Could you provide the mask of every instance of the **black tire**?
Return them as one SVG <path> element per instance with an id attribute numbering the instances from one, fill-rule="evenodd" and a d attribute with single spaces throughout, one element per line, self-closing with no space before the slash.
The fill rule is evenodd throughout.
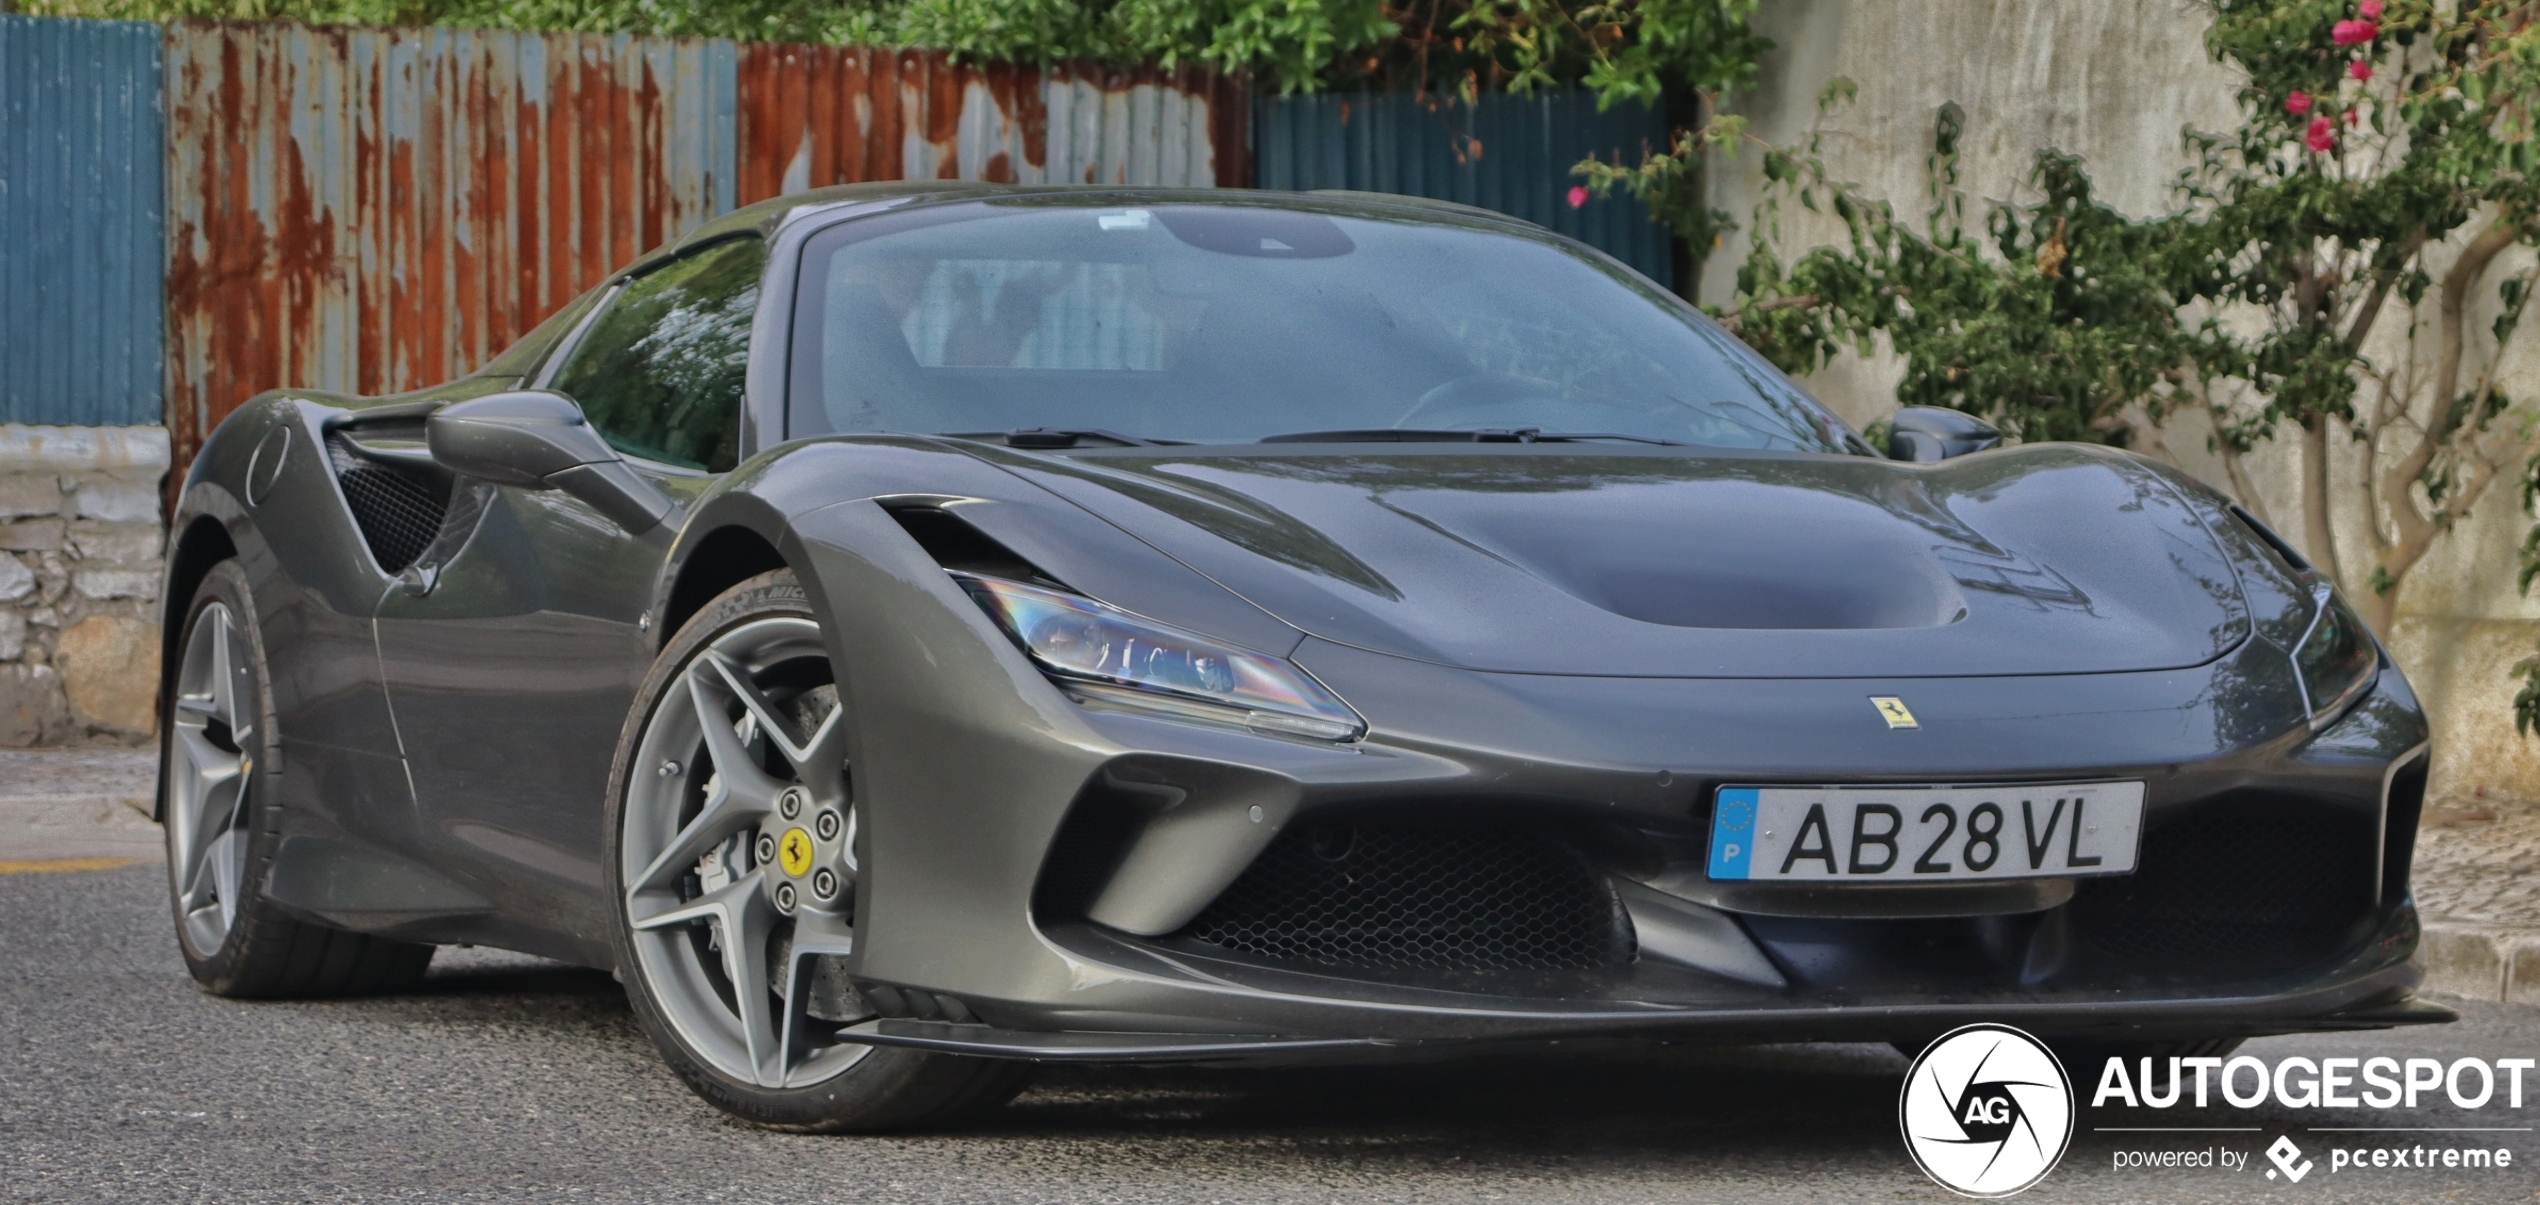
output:
<path id="1" fill-rule="evenodd" d="M 248 579 L 234 560 L 215 563 L 189 603 L 174 653 L 183 658 L 206 614 L 216 605 L 234 617 L 232 655 L 242 662 L 234 675 L 243 696 L 235 706 L 256 719 L 243 747 L 233 740 L 228 747 L 248 758 L 236 805 L 245 815 L 234 821 L 246 846 L 237 902 L 216 948 L 201 951 L 187 925 L 176 849 L 170 849 L 171 901 L 180 947 L 194 980 L 207 992 L 222 997 L 271 999 L 383 994 L 410 989 L 422 979 L 435 947 L 326 927 L 284 914 L 265 894 L 273 858 L 281 840 L 281 814 L 273 779 L 281 765 L 269 674 Z M 178 774 L 179 692 L 172 688 L 161 702 L 162 790 L 173 795 Z M 175 831 L 174 799 L 162 799 L 172 841 Z"/>
<path id="2" fill-rule="evenodd" d="M 793 573 L 780 569 L 740 583 L 708 603 L 671 638 L 643 683 L 621 735 L 607 796 L 608 886 L 612 896 L 619 969 L 636 1016 L 671 1070 L 701 1098 L 740 1120 L 771 1129 L 805 1133 L 889 1132 L 942 1126 L 1001 1106 L 1024 1088 L 1036 1070 L 1033 1064 L 879 1046 L 830 1078 L 801 1088 L 770 1088 L 734 1077 L 688 1046 L 643 969 L 629 913 L 625 850 L 630 780 L 646 729 L 699 650 L 733 628 L 774 617 L 817 619 Z"/>

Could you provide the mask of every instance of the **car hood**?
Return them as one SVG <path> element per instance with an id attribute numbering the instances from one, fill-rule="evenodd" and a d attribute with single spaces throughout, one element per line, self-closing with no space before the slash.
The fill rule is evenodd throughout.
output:
<path id="1" fill-rule="evenodd" d="M 1328 641 L 1475 670 L 1549 674 L 1718 677 L 1910 677 L 2164 670 L 2206 664 L 2245 638 L 2250 621 L 2233 567 L 2199 517 L 2155 470 L 2120 453 L 2081 445 L 2033 445 L 1924 466 L 1844 456 L 1622 450 L 1578 445 L 1319 447 L 1196 449 L 1075 456 L 997 450 L 985 454 L 1162 550 L 1287 623 Z"/>

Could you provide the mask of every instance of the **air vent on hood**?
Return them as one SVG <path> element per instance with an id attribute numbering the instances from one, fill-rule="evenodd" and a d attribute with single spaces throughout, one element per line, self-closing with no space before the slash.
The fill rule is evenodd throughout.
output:
<path id="1" fill-rule="evenodd" d="M 1814 630 L 1928 628 L 1954 623 L 1966 614 L 1966 602 L 1925 529 L 1901 523 L 1866 502 L 1822 493 L 1741 483 L 1714 483 L 1696 487 L 1613 486 L 1601 490 L 1522 493 L 1434 491 L 1387 501 L 1401 513 L 1601 610 L 1645 623 L 1685 628 Z M 1618 505 L 1617 495 L 1645 494 L 1644 506 Z"/>
<path id="2" fill-rule="evenodd" d="M 1060 582 L 940 504 L 922 503 L 902 505 L 885 504 L 885 509 L 942 568 L 958 572 L 1065 588 Z"/>

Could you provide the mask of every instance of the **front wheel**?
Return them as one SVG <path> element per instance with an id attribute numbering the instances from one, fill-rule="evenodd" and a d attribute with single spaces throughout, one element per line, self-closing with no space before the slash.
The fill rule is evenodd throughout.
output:
<path id="1" fill-rule="evenodd" d="M 706 1100 L 744 1120 L 778 1129 L 813 1132 L 873 1131 L 939 1124 L 1001 1103 L 1022 1089 L 1031 1065 L 838 1042 L 835 1033 L 874 1014 L 844 973 L 856 934 L 856 882 L 868 856 L 848 764 L 849 726 L 819 626 L 791 572 L 777 571 L 743 583 L 709 603 L 672 638 L 639 693 L 612 772 L 610 881 L 618 906 L 619 962 L 639 1019 L 674 1071 Z"/>

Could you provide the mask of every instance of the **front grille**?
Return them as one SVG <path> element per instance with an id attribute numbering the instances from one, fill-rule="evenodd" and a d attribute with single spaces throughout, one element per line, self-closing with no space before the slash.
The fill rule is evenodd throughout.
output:
<path id="1" fill-rule="evenodd" d="M 2298 799 L 2244 795 L 2204 804 L 2146 834 L 2136 874 L 2084 881 L 2076 894 L 2071 915 L 2077 930 L 2090 945 L 2124 960 L 2157 965 L 2226 968 L 2256 976 L 2286 969 L 2335 953 L 2370 909 L 2375 878 L 2375 834 L 2368 818 Z"/>
<path id="2" fill-rule="evenodd" d="M 1323 824 L 1292 827 L 1275 839 L 1246 872 L 1179 936 L 1265 960 L 1339 967 L 1457 971 L 1597 969 L 1628 964 L 1634 948 L 1628 920 L 1604 879 L 1571 847 L 1539 835 L 1491 829 L 1399 828 Z"/>
<path id="3" fill-rule="evenodd" d="M 392 576 L 412 565 L 439 533 L 448 505 L 450 486 L 424 470 L 370 460 L 357 454 L 339 434 L 328 439 L 330 457 L 348 506 L 365 541 L 381 569 Z"/>

